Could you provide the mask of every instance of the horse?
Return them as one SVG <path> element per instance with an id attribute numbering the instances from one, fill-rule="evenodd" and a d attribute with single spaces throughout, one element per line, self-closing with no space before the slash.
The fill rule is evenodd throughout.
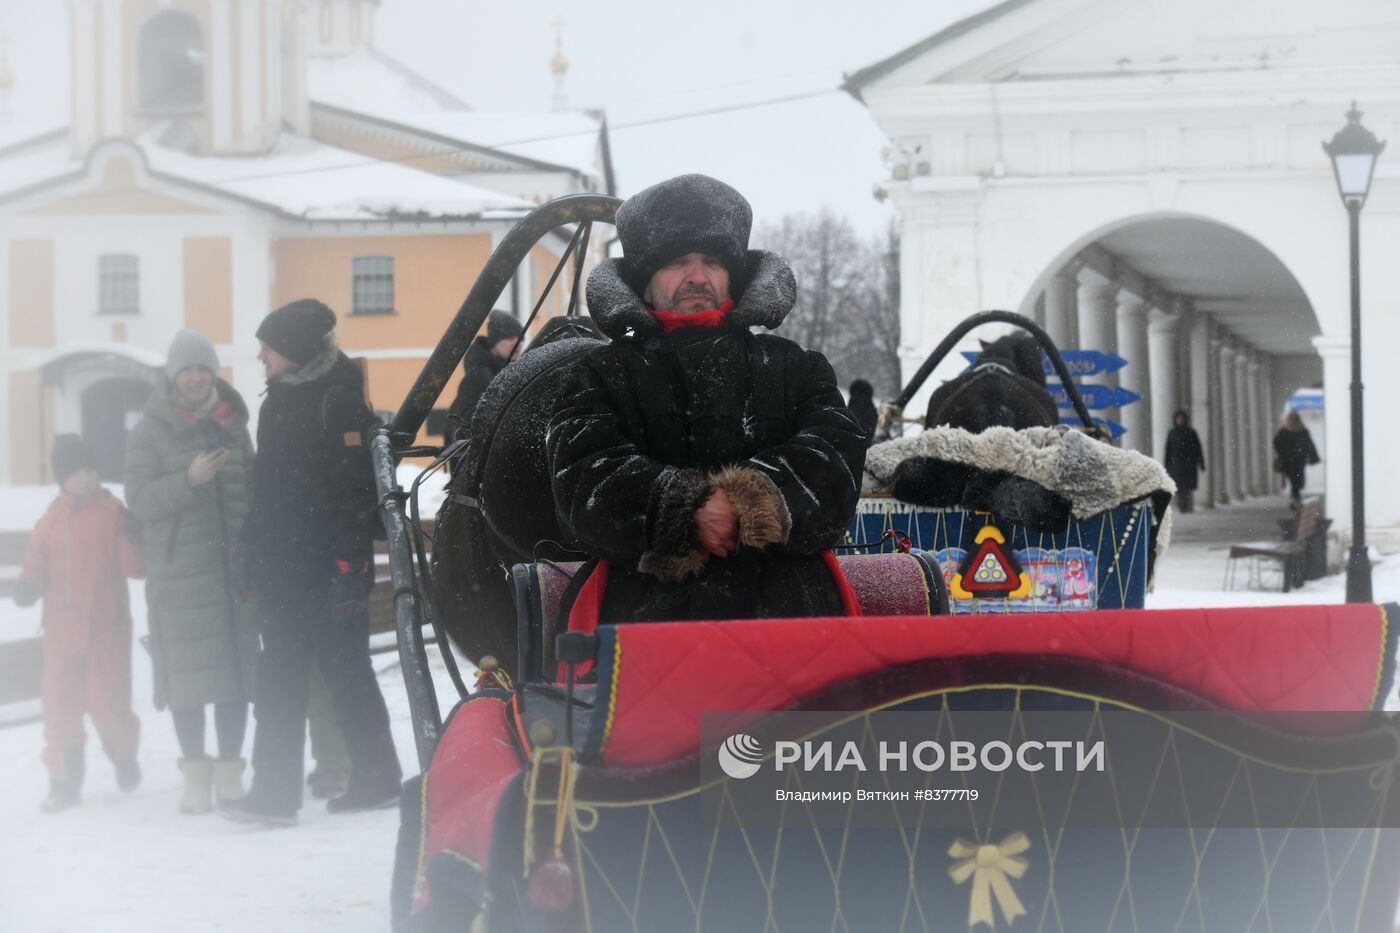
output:
<path id="1" fill-rule="evenodd" d="M 1031 335 L 1018 333 L 1004 336 L 992 342 L 981 341 L 982 351 L 972 367 L 935 390 L 930 399 L 924 421 L 927 430 L 945 424 L 977 433 L 995 425 L 1017 429 L 1054 426 L 1060 420 L 1055 400 L 1047 388 L 1040 344 Z"/>

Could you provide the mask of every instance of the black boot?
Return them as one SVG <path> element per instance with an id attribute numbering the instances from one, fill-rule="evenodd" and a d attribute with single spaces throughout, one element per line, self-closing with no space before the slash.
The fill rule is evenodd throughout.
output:
<path id="1" fill-rule="evenodd" d="M 255 781 L 253 789 L 237 800 L 218 800 L 218 813 L 227 820 L 238 822 L 250 822 L 261 827 L 295 827 L 297 823 L 297 807 L 291 807 L 270 803 L 259 792 Z"/>
<path id="2" fill-rule="evenodd" d="M 139 786 L 141 779 L 141 771 L 135 755 L 122 759 L 113 758 L 118 789 L 124 793 L 131 793 Z"/>
<path id="3" fill-rule="evenodd" d="M 51 778 L 50 793 L 41 803 L 41 810 L 50 813 L 61 811 L 77 805 L 81 799 L 81 788 L 83 781 L 85 768 L 84 749 L 80 746 L 64 752 L 64 778 Z"/>
<path id="4" fill-rule="evenodd" d="M 387 774 L 373 779 L 359 779 L 353 774 L 346 792 L 327 801 L 327 810 L 331 813 L 345 813 L 388 808 L 398 805 L 400 786 L 398 780 Z"/>

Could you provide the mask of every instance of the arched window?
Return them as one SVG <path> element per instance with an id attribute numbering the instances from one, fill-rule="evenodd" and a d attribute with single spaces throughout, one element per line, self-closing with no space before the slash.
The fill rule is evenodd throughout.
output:
<path id="1" fill-rule="evenodd" d="M 173 112 L 186 113 L 202 109 L 204 105 L 204 54 L 200 25 L 192 15 L 178 10 L 167 10 L 154 16 L 141 28 L 138 40 L 138 106 L 141 111 L 158 113 Z"/>

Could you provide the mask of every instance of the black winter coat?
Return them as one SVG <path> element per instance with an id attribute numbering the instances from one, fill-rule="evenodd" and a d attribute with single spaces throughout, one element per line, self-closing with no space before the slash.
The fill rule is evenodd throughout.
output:
<path id="1" fill-rule="evenodd" d="M 1202 445 L 1196 431 L 1188 426 L 1175 426 L 1169 431 L 1164 456 L 1164 467 L 1180 491 L 1194 491 L 1198 485 L 1198 473 L 1205 468 Z"/>
<path id="2" fill-rule="evenodd" d="M 554 504 L 562 529 L 580 548 L 609 562 L 610 573 L 602 610 L 602 622 L 800 616 L 842 613 L 838 591 L 820 555 L 841 541 L 858 499 L 867 440 L 838 391 L 832 368 L 823 356 L 777 336 L 751 334 L 750 326 L 776 327 L 792 306 L 796 290 L 790 269 L 778 256 L 751 252 L 749 283 L 724 325 L 684 329 L 666 334 L 618 274 L 616 260 L 605 261 L 589 276 L 588 303 L 597 323 L 614 342 L 586 353 L 570 371 L 547 432 Z M 707 558 L 692 515 L 716 488 L 727 492 L 740 522 L 740 550 L 726 558 Z"/>
<path id="3" fill-rule="evenodd" d="M 477 337 L 470 345 L 464 356 L 464 374 L 459 384 L 457 395 L 449 410 L 445 440 L 449 442 L 465 437 L 480 398 L 494 378 L 510 362 L 491 353 L 485 337 Z"/>
<path id="4" fill-rule="evenodd" d="M 375 420 L 363 397 L 363 379 L 356 365 L 332 346 L 328 352 L 306 364 L 288 381 L 270 382 L 260 413 L 253 476 L 253 503 L 245 527 L 245 536 L 254 565 L 254 583 L 258 588 L 328 583 L 336 571 L 336 560 L 356 565 L 371 561 L 376 498 L 366 431 Z"/>
<path id="5" fill-rule="evenodd" d="M 873 442 L 878 422 L 878 413 L 871 397 L 862 395 L 852 395 L 849 401 L 849 407 L 866 438 L 867 445 Z"/>
<path id="6" fill-rule="evenodd" d="M 1300 477 L 1304 474 L 1306 466 L 1318 463 L 1320 459 L 1309 431 L 1304 427 L 1295 430 L 1283 427 L 1274 435 L 1273 448 L 1280 462 L 1281 471 L 1284 476 Z"/>

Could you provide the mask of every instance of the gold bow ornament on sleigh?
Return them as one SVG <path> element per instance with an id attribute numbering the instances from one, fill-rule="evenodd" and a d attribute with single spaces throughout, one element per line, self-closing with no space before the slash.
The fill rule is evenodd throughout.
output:
<path id="1" fill-rule="evenodd" d="M 1021 879 L 1030 864 L 1019 856 L 1032 846 L 1024 832 L 1016 832 L 1007 836 L 998 844 L 975 845 L 963 839 L 955 840 L 947 854 L 956 861 L 947 870 L 954 884 L 961 884 L 972 878 L 972 886 L 969 913 L 969 929 L 982 922 L 995 929 L 992 901 L 993 896 L 1008 924 L 1027 912 L 1007 877 Z"/>

